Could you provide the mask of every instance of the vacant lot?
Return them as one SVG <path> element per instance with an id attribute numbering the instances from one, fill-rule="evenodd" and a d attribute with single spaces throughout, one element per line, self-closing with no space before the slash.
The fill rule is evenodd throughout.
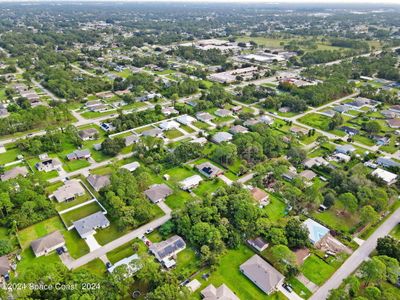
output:
<path id="1" fill-rule="evenodd" d="M 303 274 L 303 275 L 316 284 L 319 285 L 323 284 L 335 271 L 335 268 L 328 264 L 318 257 L 316 255 L 312 254 L 306 259 L 300 269 Z"/>

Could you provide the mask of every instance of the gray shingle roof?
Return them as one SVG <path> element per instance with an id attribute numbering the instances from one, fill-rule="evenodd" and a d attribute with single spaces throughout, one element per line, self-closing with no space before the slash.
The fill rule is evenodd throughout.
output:
<path id="1" fill-rule="evenodd" d="M 95 229 L 97 228 L 101 228 L 108 227 L 110 223 L 103 213 L 103 212 L 100 211 L 90 215 L 77 221 L 73 222 L 73 224 L 75 228 L 78 232 L 81 237 L 85 237 L 87 233 L 89 233 Z"/>

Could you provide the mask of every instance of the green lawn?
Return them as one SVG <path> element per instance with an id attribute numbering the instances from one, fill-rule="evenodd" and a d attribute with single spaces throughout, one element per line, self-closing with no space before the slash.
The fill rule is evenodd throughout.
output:
<path id="1" fill-rule="evenodd" d="M 400 225 L 398 224 L 390 233 L 391 236 L 395 238 L 400 240 Z"/>
<path id="2" fill-rule="evenodd" d="M 87 160 L 83 159 L 76 159 L 78 160 L 66 161 L 65 159 L 63 167 L 66 171 L 71 172 L 84 168 L 90 166 L 90 164 Z"/>
<path id="3" fill-rule="evenodd" d="M 57 211 L 61 211 L 83 203 L 87 201 L 92 199 L 92 197 L 86 190 L 86 192 L 84 195 L 76 197 L 74 200 L 70 201 L 63 202 L 59 203 L 56 202 L 55 206 Z"/>
<path id="4" fill-rule="evenodd" d="M 346 136 L 345 132 L 338 130 L 329 130 L 329 125 L 331 118 L 317 113 L 310 113 L 298 119 L 298 121 L 309 126 L 322 130 L 326 131 L 331 132 L 339 136 Z"/>
<path id="5" fill-rule="evenodd" d="M 286 204 L 275 196 L 270 194 L 269 198 L 270 202 L 267 206 L 264 207 L 265 212 L 266 212 L 268 217 L 271 221 L 275 222 L 279 220 L 283 217 L 285 216 L 285 212 Z"/>
<path id="6" fill-rule="evenodd" d="M 179 127 L 188 133 L 193 133 L 195 130 L 189 126 L 185 125 L 182 125 Z"/>
<path id="7" fill-rule="evenodd" d="M 84 240 L 80 238 L 76 230 L 67 231 L 61 220 L 59 216 L 56 216 L 51 218 L 33 225 L 24 229 L 19 231 L 18 234 L 22 250 L 30 250 L 30 245 L 32 241 L 37 239 L 57 230 L 59 230 L 63 235 L 66 242 L 66 246 L 70 254 L 73 258 L 77 258 L 89 252 L 89 249 L 87 245 Z"/>
<path id="8" fill-rule="evenodd" d="M 195 251 L 189 247 L 185 247 L 187 248 L 177 254 L 176 266 L 174 270 L 174 271 L 177 275 L 179 277 L 183 279 L 188 277 L 193 274 L 198 270 L 200 266 L 200 262 L 198 257 L 196 255 Z"/>
<path id="9" fill-rule="evenodd" d="M 132 255 L 136 253 L 135 252 L 132 245 L 136 242 L 139 246 L 139 248 L 138 252 L 141 252 L 146 251 L 146 247 L 142 241 L 138 239 L 131 241 L 107 253 L 107 256 L 111 263 L 114 264 L 122 259 L 123 259 Z"/>
<path id="10" fill-rule="evenodd" d="M 353 227 L 357 225 L 359 221 L 357 217 L 352 215 L 344 214 L 341 213 L 342 211 L 341 203 L 336 203 L 334 207 L 330 208 L 330 209 L 320 213 L 315 211 L 312 215 L 315 219 L 320 221 L 325 224 L 332 229 L 339 231 L 346 232 L 348 233 Z"/>
<path id="11" fill-rule="evenodd" d="M 300 270 L 303 274 L 303 275 L 313 282 L 318 285 L 322 285 L 335 271 L 334 267 L 328 264 L 314 254 L 311 254 L 304 262 L 300 269 Z"/>
<path id="12" fill-rule="evenodd" d="M 0 154 L 0 165 L 1 165 L 12 162 L 16 160 L 17 160 L 17 156 L 21 154 L 20 150 L 19 149 L 15 147 L 11 148 L 7 148 L 6 146 L 6 152 Z"/>
<path id="13" fill-rule="evenodd" d="M 212 284 L 217 287 L 224 283 L 241 299 L 251 300 L 274 299 L 287 299 L 280 293 L 275 293 L 270 296 L 267 295 L 262 291 L 239 271 L 239 266 L 255 254 L 250 249 L 243 245 L 239 245 L 238 249 L 228 250 L 221 260 L 215 271 L 211 273 L 209 279 L 205 282 L 200 276 L 208 271 L 200 272 L 195 278 L 199 280 L 202 285 L 195 293 L 199 295 L 200 291 L 210 284 Z"/>
<path id="14" fill-rule="evenodd" d="M 194 123 L 193 121 L 193 125 L 198 128 L 200 129 L 204 129 L 205 130 L 209 128 L 209 125 L 203 122 L 199 121 L 195 121 Z"/>
<path id="15" fill-rule="evenodd" d="M 214 192 L 220 187 L 224 187 L 226 185 L 225 184 L 222 180 L 218 179 L 213 179 L 215 180 L 204 180 L 204 181 L 200 183 L 199 187 L 198 187 L 192 191 L 197 195 L 202 197 L 208 194 L 210 194 Z"/>
<path id="16" fill-rule="evenodd" d="M 312 292 L 307 289 L 307 287 L 302 284 L 299 280 L 294 277 L 290 278 L 287 281 L 292 287 L 295 293 L 297 294 L 304 299 L 308 299 L 312 294 Z"/>
<path id="17" fill-rule="evenodd" d="M 98 258 L 95 259 L 85 265 L 80 267 L 76 269 L 76 271 L 83 270 L 87 270 L 92 273 L 101 277 L 104 277 L 106 273 L 106 268 L 103 262 Z"/>
<path id="18" fill-rule="evenodd" d="M 171 129 L 173 130 L 168 130 L 164 132 L 164 136 L 168 138 L 169 139 L 174 139 L 182 136 L 183 135 L 180 131 L 176 129 Z"/>
<path id="19" fill-rule="evenodd" d="M 61 217 L 68 228 L 70 226 L 74 223 L 73 222 L 88 216 L 102 210 L 99 204 L 95 201 L 83 206 L 73 210 L 65 213 L 61 215 Z"/>

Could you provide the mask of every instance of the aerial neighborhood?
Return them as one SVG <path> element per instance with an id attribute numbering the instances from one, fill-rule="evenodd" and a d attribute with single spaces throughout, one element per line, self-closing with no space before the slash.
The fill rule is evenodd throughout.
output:
<path id="1" fill-rule="evenodd" d="M 0 299 L 20 299 L 273 300 L 365 300 L 400 300 L 400 9 L 399 5 L 299 4 L 236 3 L 84 2 L 62 3 L 36 1 L 32 4 L 0 2 Z"/>

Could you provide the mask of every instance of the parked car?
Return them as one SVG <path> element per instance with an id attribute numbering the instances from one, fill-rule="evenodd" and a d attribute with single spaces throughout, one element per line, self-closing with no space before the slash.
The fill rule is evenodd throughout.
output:
<path id="1" fill-rule="evenodd" d="M 108 269 L 112 267 L 112 266 L 111 262 L 107 262 L 106 265 L 107 270 Z"/>
<path id="2" fill-rule="evenodd" d="M 294 290 L 292 288 L 289 284 L 285 283 L 281 286 L 283 286 L 285 290 L 286 290 L 290 293 Z"/>

